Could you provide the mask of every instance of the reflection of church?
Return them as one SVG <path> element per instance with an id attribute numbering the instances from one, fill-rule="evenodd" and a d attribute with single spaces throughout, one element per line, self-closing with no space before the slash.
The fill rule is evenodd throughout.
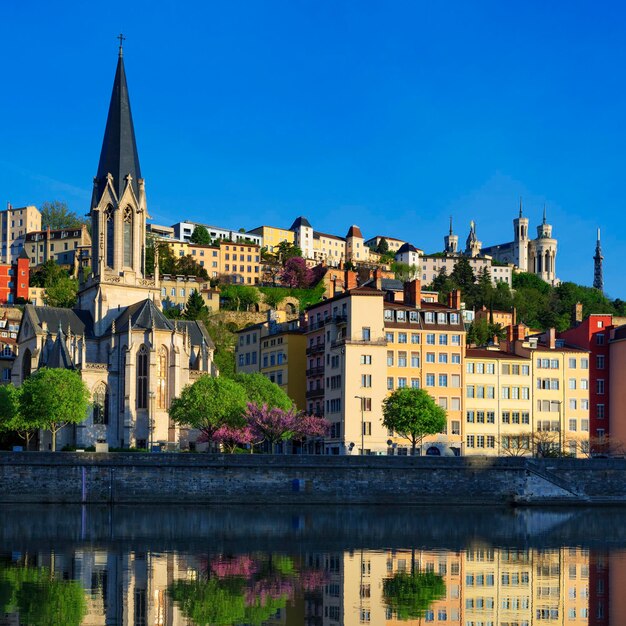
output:
<path id="1" fill-rule="evenodd" d="M 99 164 L 94 183 L 90 214 L 92 234 L 92 273 L 80 283 L 78 304 L 75 310 L 27 305 L 18 336 L 18 355 L 13 366 L 12 379 L 17 386 L 36 369 L 43 367 L 71 368 L 79 372 L 92 394 L 93 406 L 85 422 L 74 429 L 66 428 L 61 431 L 57 445 L 74 444 L 84 447 L 103 440 L 116 447 L 145 446 L 153 442 L 169 442 L 187 447 L 188 432 L 170 423 L 167 411 L 171 400 L 179 394 L 184 386 L 204 372 L 216 374 L 213 362 L 213 344 L 203 324 L 195 321 L 171 321 L 162 314 L 158 279 L 145 276 L 145 240 L 147 212 L 145 186 L 140 170 L 121 46 Z M 50 437 L 45 434 L 40 447 L 48 448 Z"/>

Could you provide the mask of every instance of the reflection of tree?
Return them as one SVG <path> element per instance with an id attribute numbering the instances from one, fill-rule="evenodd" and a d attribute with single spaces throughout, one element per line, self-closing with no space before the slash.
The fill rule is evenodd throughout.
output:
<path id="1" fill-rule="evenodd" d="M 183 580 L 175 581 L 170 587 L 169 592 L 173 600 L 178 603 L 184 615 L 198 626 L 228 626 L 241 623 L 253 625 L 261 624 L 269 619 L 280 609 L 285 607 L 288 600 L 293 599 L 301 572 L 296 569 L 292 559 L 285 556 L 269 555 L 243 555 L 231 557 L 217 556 L 210 560 L 204 568 L 205 574 L 193 581 Z M 323 577 L 317 577 L 306 571 L 307 586 L 317 579 L 323 585 Z"/>
<path id="2" fill-rule="evenodd" d="M 0 613 L 19 612 L 19 622 L 31 626 L 56 626 L 60 624 L 67 626 L 80 626 L 86 611 L 84 592 L 78 581 L 65 581 L 56 579 L 50 571 L 44 568 L 16 567 L 10 567 L 0 570 Z"/>
<path id="3" fill-rule="evenodd" d="M 442 577 L 431 572 L 412 571 L 411 573 L 399 572 L 383 581 L 383 599 L 387 607 L 393 610 L 399 620 L 417 619 L 423 617 L 433 602 L 445 597 L 446 590 L 445 583 Z"/>

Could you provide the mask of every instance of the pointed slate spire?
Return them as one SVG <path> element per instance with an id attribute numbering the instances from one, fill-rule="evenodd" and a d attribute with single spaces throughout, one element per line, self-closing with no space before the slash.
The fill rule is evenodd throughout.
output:
<path id="1" fill-rule="evenodd" d="M 120 44 L 118 60 L 100 158 L 96 177 L 98 186 L 101 191 L 105 188 L 108 174 L 113 176 L 113 185 L 119 199 L 125 187 L 127 175 L 131 175 L 134 194 L 138 197 L 137 179 L 141 178 L 141 174 L 135 136 L 121 45 Z"/>
<path id="2" fill-rule="evenodd" d="M 451 215 L 450 218 L 450 222 L 449 231 L 449 235 L 453 235 L 453 219 Z"/>
<path id="3" fill-rule="evenodd" d="M 543 213 L 543 222 L 542 222 L 544 225 L 547 224 L 546 207 L 545 203 L 544 202 Z"/>

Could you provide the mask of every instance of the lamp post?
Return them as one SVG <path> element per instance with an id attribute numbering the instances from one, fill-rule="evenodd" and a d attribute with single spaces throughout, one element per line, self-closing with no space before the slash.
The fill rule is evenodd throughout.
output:
<path id="1" fill-rule="evenodd" d="M 560 401 L 556 401 L 558 405 L 559 409 L 559 456 L 562 457 L 564 456 L 563 450 L 564 444 L 564 432 L 563 434 L 564 427 L 562 416 L 563 411 L 562 410 L 562 401 L 558 400 Z"/>
<path id="2" fill-rule="evenodd" d="M 361 403 L 361 450 L 360 454 L 364 456 L 364 404 L 365 398 L 361 396 L 355 395 L 355 399 L 359 399 Z"/>
<path id="3" fill-rule="evenodd" d="M 152 452 L 153 442 L 153 430 L 154 410 L 154 406 L 155 392 L 150 390 L 149 395 L 149 399 L 150 405 L 148 425 L 149 450 L 150 454 Z"/>

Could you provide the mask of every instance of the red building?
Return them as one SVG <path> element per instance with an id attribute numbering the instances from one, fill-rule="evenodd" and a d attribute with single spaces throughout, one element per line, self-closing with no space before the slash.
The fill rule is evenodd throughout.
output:
<path id="1" fill-rule="evenodd" d="M 601 439 L 610 434 L 609 395 L 609 347 L 610 331 L 613 327 L 613 320 L 611 314 L 592 314 L 575 326 L 561 333 L 559 337 L 567 345 L 584 349 L 590 351 L 589 374 L 589 397 L 590 437 L 593 448 L 594 439 Z"/>
<path id="2" fill-rule="evenodd" d="M 27 303 L 29 296 L 29 258 L 25 251 L 22 251 L 14 264 L 0 264 L 0 305 L 13 304 L 20 299 Z"/>

